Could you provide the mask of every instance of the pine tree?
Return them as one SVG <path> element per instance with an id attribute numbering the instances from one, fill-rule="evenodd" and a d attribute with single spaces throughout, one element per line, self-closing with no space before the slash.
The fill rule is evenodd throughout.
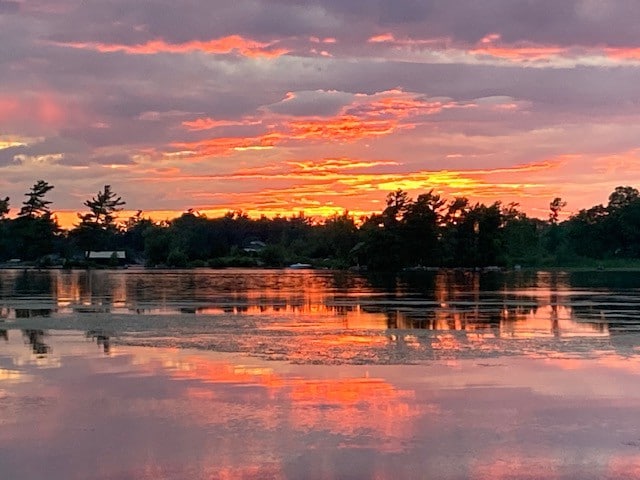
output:
<path id="1" fill-rule="evenodd" d="M 47 218 L 51 216 L 51 212 L 49 206 L 52 202 L 44 199 L 45 195 L 55 187 L 44 180 L 38 180 L 33 186 L 29 192 L 24 194 L 29 198 L 23 202 L 23 206 L 18 215 L 19 217 L 40 218 L 46 217 Z"/>
<path id="2" fill-rule="evenodd" d="M 96 196 L 84 202 L 84 205 L 89 208 L 90 212 L 83 214 L 77 214 L 81 221 L 71 232 L 71 236 L 75 238 L 79 247 L 86 251 L 92 250 L 113 249 L 118 243 L 118 226 L 116 222 L 117 213 L 122 210 L 122 207 L 125 203 L 122 198 L 112 191 L 110 185 L 105 185 L 103 190 L 98 192 Z"/>
<path id="3" fill-rule="evenodd" d="M 122 210 L 122 206 L 126 204 L 121 197 L 116 195 L 111 189 L 111 185 L 105 185 L 103 191 L 99 191 L 97 195 L 91 199 L 84 202 L 84 205 L 90 209 L 89 213 L 78 215 L 81 220 L 81 224 L 96 227 L 102 230 L 116 230 L 116 213 Z"/>

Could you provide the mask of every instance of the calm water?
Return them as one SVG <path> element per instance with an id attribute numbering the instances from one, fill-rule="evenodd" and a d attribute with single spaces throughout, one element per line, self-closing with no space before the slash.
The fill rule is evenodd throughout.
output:
<path id="1" fill-rule="evenodd" d="M 97 271 L 11 271 L 0 271 L 0 447 L 1 479 L 345 479 L 595 479 L 640 478 L 640 338 L 637 312 L 640 305 L 640 273 L 533 273 L 485 274 L 450 272 L 379 278 L 324 271 Z"/>
<path id="2" fill-rule="evenodd" d="M 303 363 L 413 363 L 431 359 L 472 358 L 505 355 L 596 357 L 605 352 L 634 357 L 639 351 L 640 273 L 629 272 L 535 273 L 524 272 L 481 274 L 466 272 L 444 272 L 394 277 L 366 277 L 346 272 L 250 270 L 196 271 L 72 271 L 13 271 L 0 271 L 0 323 L 6 327 L 34 330 L 63 329 L 83 330 L 123 344 L 198 348 L 230 352 L 243 352 L 268 358 Z"/>

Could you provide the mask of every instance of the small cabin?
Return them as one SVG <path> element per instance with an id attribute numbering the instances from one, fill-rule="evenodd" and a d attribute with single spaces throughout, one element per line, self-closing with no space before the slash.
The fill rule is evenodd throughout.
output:
<path id="1" fill-rule="evenodd" d="M 86 260 L 97 264 L 110 265 L 117 265 L 121 266 L 126 264 L 126 252 L 114 250 L 115 251 L 86 251 Z"/>

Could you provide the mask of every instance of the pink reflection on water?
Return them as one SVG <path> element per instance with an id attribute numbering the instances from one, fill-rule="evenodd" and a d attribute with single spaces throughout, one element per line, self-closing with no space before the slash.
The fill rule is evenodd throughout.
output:
<path id="1" fill-rule="evenodd" d="M 387 438 L 388 448 L 400 448 L 399 440 L 411 434 L 411 419 L 424 414 L 425 405 L 414 405 L 414 392 L 407 390 L 399 390 L 381 378 L 357 377 L 329 378 L 309 378 L 278 374 L 271 368 L 262 366 L 246 366 L 222 362 L 203 361 L 200 356 L 183 357 L 179 362 L 162 361 L 162 364 L 174 379 L 198 381 L 198 386 L 190 386 L 183 392 L 195 404 L 212 402 L 225 403 L 229 400 L 206 384 L 217 384 L 236 386 L 257 386 L 262 390 L 243 393 L 243 398 L 268 399 L 268 403 L 275 402 L 288 404 L 287 423 L 289 427 L 302 431 L 328 431 L 336 435 L 354 436 L 366 431 L 362 439 L 378 444 L 381 438 Z M 277 429 L 280 421 L 281 409 L 274 409 L 271 404 L 263 408 L 245 412 L 264 428 Z M 208 422 L 223 421 L 219 414 L 207 409 L 200 413 L 200 418 Z M 224 412 L 238 414 L 239 405 L 224 408 Z M 159 364 L 157 360 L 151 360 L 147 368 L 156 369 Z M 435 413 L 435 407 L 427 406 Z"/>
<path id="2" fill-rule="evenodd" d="M 295 365 L 235 355 L 175 349 L 115 347 L 110 357 L 82 334 L 51 334 L 45 337 L 60 361 L 48 368 L 19 359 L 33 354 L 20 333 L 12 330 L 0 348 L 0 369 L 19 373 L 0 377 L 0 464 L 7 477 L 24 479 L 115 478 L 211 479 L 216 478 L 401 478 L 486 479 L 529 478 L 550 479 L 633 478 L 639 472 L 640 422 L 636 413 L 640 407 L 639 360 L 610 354 L 595 359 L 557 358 L 538 359 L 501 357 L 410 365 Z"/>

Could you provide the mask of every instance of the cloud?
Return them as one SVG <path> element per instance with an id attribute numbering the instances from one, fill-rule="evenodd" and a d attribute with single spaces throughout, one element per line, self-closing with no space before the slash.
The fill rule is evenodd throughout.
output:
<path id="1" fill-rule="evenodd" d="M 17 145 L 15 146 L 10 146 L 6 148 L 0 149 L 0 166 L 7 165 L 20 161 L 17 159 L 21 155 L 25 155 L 28 149 L 25 145 Z"/>
<path id="2" fill-rule="evenodd" d="M 181 43 L 169 43 L 161 39 L 151 40 L 141 44 L 112 44 L 92 42 L 58 42 L 54 45 L 79 49 L 94 50 L 101 53 L 123 53 L 133 55 L 179 54 L 198 52 L 216 55 L 229 54 L 235 54 L 247 57 L 276 57 L 286 54 L 288 50 L 274 47 L 273 43 L 266 43 L 244 38 L 238 35 L 234 35 L 206 41 L 194 40 Z"/>
<path id="3" fill-rule="evenodd" d="M 20 3 L 16 1 L 0 0 L 0 14 L 14 14 L 20 12 Z"/>
<path id="4" fill-rule="evenodd" d="M 454 108 L 462 106 L 445 99 L 426 99 L 419 95 L 399 90 L 391 90 L 370 95 L 318 91 L 314 92 L 288 93 L 283 101 L 268 106 L 267 110 L 272 111 L 276 105 L 275 111 L 283 116 L 273 118 L 266 132 L 256 136 L 246 137 L 232 137 L 220 136 L 185 142 L 173 142 L 171 146 L 185 152 L 192 152 L 194 156 L 201 159 L 217 155 L 227 155 L 234 151 L 270 149 L 282 145 L 301 145 L 313 142 L 353 142 L 390 135 L 395 131 L 415 127 L 408 119 L 422 115 L 432 115 L 449 108 Z M 192 130 L 210 130 L 216 127 L 247 124 L 268 124 L 266 120 L 259 122 L 248 120 L 238 122 L 216 121 L 209 119 L 202 119 L 195 122 L 190 122 L 185 125 Z M 316 100 L 325 97 L 335 100 L 335 105 L 330 108 L 316 108 Z"/>
<path id="5" fill-rule="evenodd" d="M 182 125 L 191 131 L 195 131 L 210 130 L 223 127 L 253 125 L 259 125 L 261 121 L 255 121 L 250 119 L 237 121 L 231 120 L 215 120 L 209 117 L 203 117 L 201 118 L 197 118 L 193 120 L 186 120 L 182 122 Z"/>
<path id="6" fill-rule="evenodd" d="M 46 129 L 58 127 L 72 120 L 72 116 L 76 114 L 70 105 L 58 95 L 48 92 L 40 92 L 32 95 L 22 95 L 0 94 L 0 125 L 11 128 L 35 131 L 39 125 Z"/>
<path id="7" fill-rule="evenodd" d="M 343 107 L 352 102 L 354 98 L 354 94 L 332 90 L 328 91 L 322 90 L 317 90 L 313 91 L 306 91 L 288 92 L 283 100 L 265 107 L 272 112 L 286 115 L 297 116 L 328 116 L 337 115 Z"/>
<path id="8" fill-rule="evenodd" d="M 68 155 L 77 155 L 86 154 L 89 150 L 86 145 L 73 139 L 60 137 L 52 137 L 41 139 L 31 139 L 19 144 L 4 149 L 0 149 L 0 165 L 6 165 L 19 163 L 25 158 L 30 157 L 34 159 L 43 159 L 56 162 Z M 84 163 L 87 163 L 85 158 Z"/>

